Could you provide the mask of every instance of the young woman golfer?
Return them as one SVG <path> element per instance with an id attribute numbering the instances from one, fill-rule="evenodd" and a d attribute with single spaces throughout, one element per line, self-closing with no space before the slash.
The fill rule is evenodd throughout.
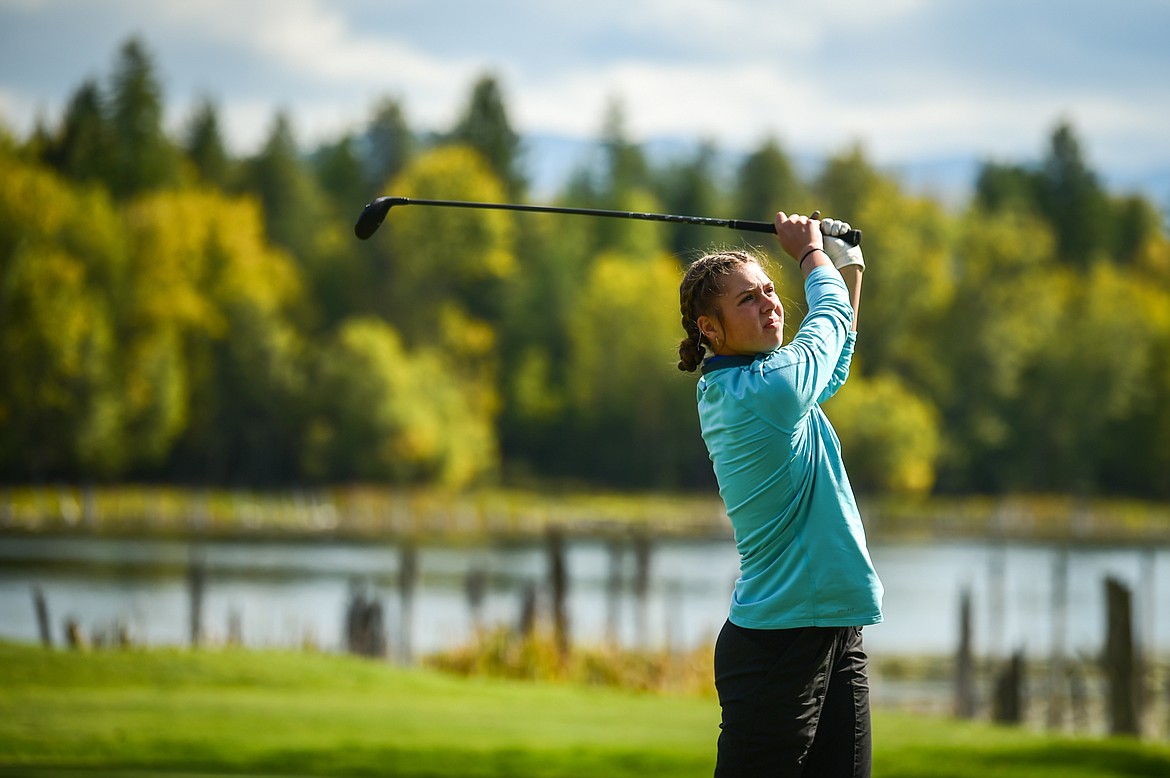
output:
<path id="1" fill-rule="evenodd" d="M 870 776 L 871 744 L 867 659 L 862 646 L 861 627 L 881 622 L 882 586 L 870 560 L 861 521 L 835 433 L 820 406 L 845 383 L 854 349 L 863 262 L 860 249 L 823 234 L 820 220 L 781 213 L 775 219 L 778 241 L 803 271 L 808 312 L 791 342 L 783 345 L 784 310 L 760 260 L 741 250 L 710 254 L 691 264 L 679 289 L 682 321 L 687 337 L 679 345 L 680 370 L 702 370 L 696 393 L 701 428 L 742 561 L 728 616 L 715 647 L 715 681 L 722 710 L 716 776 L 801 776 L 823 778 Z M 823 227 L 830 235 L 843 234 L 847 224 L 827 219 Z"/>

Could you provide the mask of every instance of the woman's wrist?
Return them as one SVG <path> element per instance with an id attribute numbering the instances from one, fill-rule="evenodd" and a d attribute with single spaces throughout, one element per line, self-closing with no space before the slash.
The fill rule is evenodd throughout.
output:
<path id="1" fill-rule="evenodd" d="M 818 246 L 808 248 L 801 257 L 799 261 L 799 266 L 802 271 L 803 269 L 803 265 L 806 259 L 813 254 L 818 251 L 824 252 L 823 248 Z"/>

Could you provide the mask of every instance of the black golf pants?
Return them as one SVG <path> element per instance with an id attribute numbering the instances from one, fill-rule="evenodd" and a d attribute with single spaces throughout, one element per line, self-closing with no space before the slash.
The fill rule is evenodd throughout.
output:
<path id="1" fill-rule="evenodd" d="M 740 776 L 780 776 L 798 778 L 869 778 L 871 772 L 871 737 L 867 659 L 862 646 L 861 627 L 766 630 L 746 629 L 727 622 L 718 637 L 715 652 L 715 681 L 722 710 L 722 723 L 718 743 L 717 778 Z"/>

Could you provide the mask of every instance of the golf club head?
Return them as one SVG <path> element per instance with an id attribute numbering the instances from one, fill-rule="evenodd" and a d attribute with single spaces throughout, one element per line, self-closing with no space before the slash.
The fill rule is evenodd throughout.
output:
<path id="1" fill-rule="evenodd" d="M 375 199 L 365 206 L 354 225 L 354 232 L 357 238 L 365 241 L 374 234 L 384 220 L 390 209 L 394 205 L 406 202 L 406 198 L 382 196 Z"/>

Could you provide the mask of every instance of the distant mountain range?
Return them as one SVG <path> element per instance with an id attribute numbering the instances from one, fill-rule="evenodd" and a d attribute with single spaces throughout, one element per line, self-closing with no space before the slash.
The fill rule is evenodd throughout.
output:
<path id="1" fill-rule="evenodd" d="M 975 179 L 986 158 L 971 156 L 924 157 L 891 164 L 877 165 L 878 169 L 895 177 L 909 192 L 933 197 L 949 207 L 962 207 L 971 196 Z M 594 162 L 601 149 L 596 141 L 549 135 L 525 137 L 525 161 L 533 196 L 543 201 L 555 197 L 574 173 Z M 1115 194 L 1138 193 L 1145 195 L 1170 219 L 1170 166 L 1140 171 L 1096 171 L 1108 189 Z M 643 143 L 642 148 L 652 163 L 656 164 L 693 154 L 698 144 L 692 140 L 660 138 Z M 789 152 L 793 163 L 803 175 L 814 175 L 824 158 Z M 733 174 L 745 153 L 722 151 L 729 176 Z M 1020 159 L 1019 164 L 1027 164 L 1031 160 Z"/>

